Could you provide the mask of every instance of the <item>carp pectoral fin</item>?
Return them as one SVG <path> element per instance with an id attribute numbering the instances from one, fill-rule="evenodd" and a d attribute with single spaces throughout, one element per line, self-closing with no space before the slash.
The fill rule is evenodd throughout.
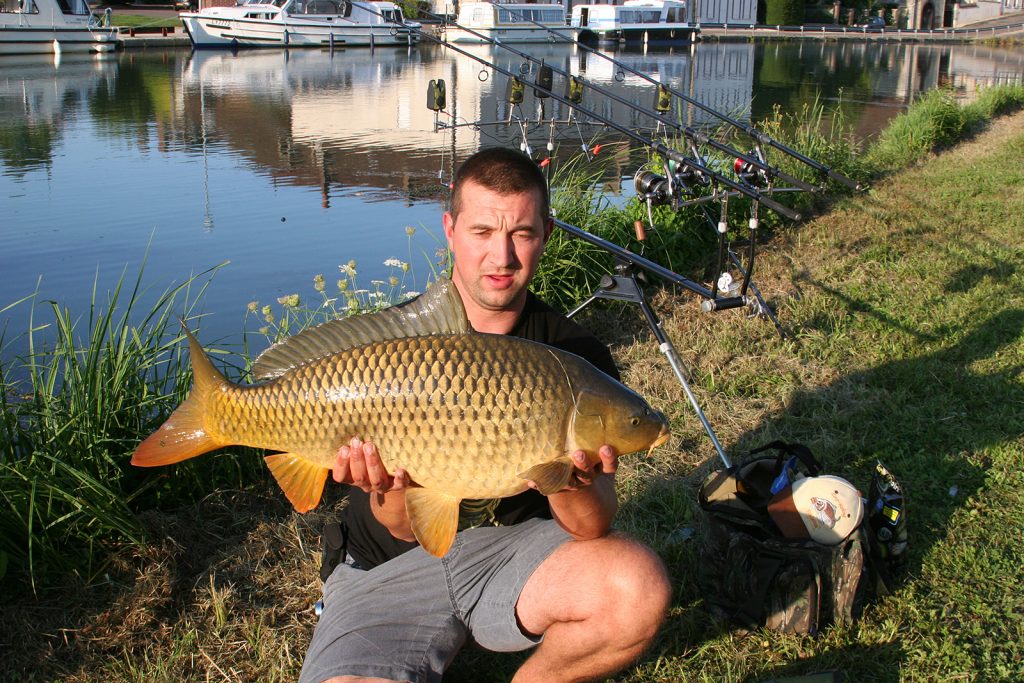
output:
<path id="1" fill-rule="evenodd" d="M 265 461 L 288 499 L 299 513 L 305 513 L 319 504 L 327 476 L 330 470 L 292 453 L 282 453 L 264 457 Z"/>
<path id="2" fill-rule="evenodd" d="M 575 467 L 570 457 L 561 457 L 551 461 L 536 465 L 523 472 L 518 474 L 519 478 L 534 482 L 542 494 L 549 495 L 565 488 L 570 482 Z"/>
<path id="3" fill-rule="evenodd" d="M 405 492 L 405 502 L 413 533 L 420 544 L 426 551 L 437 557 L 444 557 L 451 545 L 458 529 L 460 499 L 452 495 L 423 488 L 408 488 Z"/>

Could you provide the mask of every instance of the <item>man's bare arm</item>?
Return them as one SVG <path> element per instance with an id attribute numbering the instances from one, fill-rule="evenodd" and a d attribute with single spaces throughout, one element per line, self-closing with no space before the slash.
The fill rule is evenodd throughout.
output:
<path id="1" fill-rule="evenodd" d="M 600 463 L 591 466 L 582 450 L 571 455 L 576 465 L 575 477 L 572 484 L 565 489 L 548 496 L 553 516 L 560 526 L 577 540 L 587 540 L 601 537 L 608 533 L 617 510 L 618 502 L 615 487 L 615 474 L 618 456 L 612 446 L 604 445 L 599 450 Z"/>

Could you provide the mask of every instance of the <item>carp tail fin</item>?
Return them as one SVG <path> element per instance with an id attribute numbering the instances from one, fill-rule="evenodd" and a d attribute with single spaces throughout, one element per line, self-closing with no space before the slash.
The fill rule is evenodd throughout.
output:
<path id="1" fill-rule="evenodd" d="M 136 466 L 151 467 L 176 463 L 228 445 L 207 434 L 204 418 L 209 409 L 211 395 L 217 388 L 230 383 L 211 363 L 201 346 L 181 321 L 189 342 L 190 354 L 193 371 L 193 386 L 189 396 L 158 429 L 140 444 L 132 455 L 131 463 Z"/>
<path id="2" fill-rule="evenodd" d="M 200 455 L 227 445 L 214 440 L 203 429 L 203 406 L 191 397 L 176 409 L 168 419 L 135 449 L 130 464 L 141 467 L 151 467 L 172 464 Z"/>

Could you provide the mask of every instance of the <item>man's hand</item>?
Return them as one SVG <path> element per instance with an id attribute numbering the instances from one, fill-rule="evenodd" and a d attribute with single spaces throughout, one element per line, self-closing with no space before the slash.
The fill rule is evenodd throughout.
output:
<path id="1" fill-rule="evenodd" d="M 371 442 L 364 442 L 354 437 L 350 442 L 339 449 L 332 471 L 332 477 L 336 482 L 352 485 L 368 493 L 382 494 L 391 491 L 399 491 L 411 485 L 408 475 L 403 468 L 397 468 L 393 477 L 388 473 L 383 464 L 376 446 Z"/>
<path id="2" fill-rule="evenodd" d="M 614 475 L 617 469 L 618 455 L 612 446 L 605 444 L 598 450 L 599 462 L 591 465 L 584 451 L 578 450 L 571 455 L 576 468 L 568 490 L 574 490 L 591 485 L 597 477 L 604 475 Z"/>
<path id="3" fill-rule="evenodd" d="M 584 451 L 579 450 L 570 455 L 575 465 L 574 476 L 565 488 L 548 496 L 552 514 L 558 523 L 571 535 L 578 540 L 597 538 L 606 534 L 610 529 L 618 504 L 615 488 L 615 473 L 617 469 L 618 454 L 612 446 L 605 444 L 598 449 L 599 462 L 591 465 Z M 536 488 L 535 482 L 527 482 L 531 488 Z"/>
<path id="4" fill-rule="evenodd" d="M 336 482 L 352 485 L 369 494 L 371 513 L 396 538 L 407 541 L 415 540 L 405 506 L 404 491 L 413 484 L 404 468 L 396 468 L 393 476 L 389 474 L 383 464 L 375 444 L 355 438 L 339 449 L 332 471 L 332 477 Z"/>
<path id="5" fill-rule="evenodd" d="M 612 446 L 606 444 L 598 449 L 599 462 L 592 465 L 583 450 L 577 450 L 570 456 L 575 466 L 574 473 L 567 486 L 557 493 L 576 491 L 591 485 L 602 475 L 614 475 L 617 469 L 618 455 Z M 536 483 L 528 480 L 527 484 L 530 488 L 537 489 Z"/>

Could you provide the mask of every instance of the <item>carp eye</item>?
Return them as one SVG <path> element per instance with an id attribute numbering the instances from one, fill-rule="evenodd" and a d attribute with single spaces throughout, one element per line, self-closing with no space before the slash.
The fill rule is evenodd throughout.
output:
<path id="1" fill-rule="evenodd" d="M 631 418 L 630 423 L 633 426 L 638 426 L 640 423 L 640 418 L 638 417 L 635 417 Z"/>

